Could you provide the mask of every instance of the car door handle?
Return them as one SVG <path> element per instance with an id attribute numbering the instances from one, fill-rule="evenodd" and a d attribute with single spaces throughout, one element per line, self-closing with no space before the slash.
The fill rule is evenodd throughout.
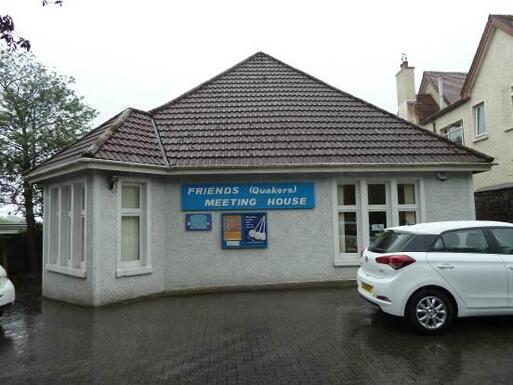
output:
<path id="1" fill-rule="evenodd" d="M 451 264 L 440 264 L 436 266 L 440 269 L 454 269 L 455 266 Z"/>

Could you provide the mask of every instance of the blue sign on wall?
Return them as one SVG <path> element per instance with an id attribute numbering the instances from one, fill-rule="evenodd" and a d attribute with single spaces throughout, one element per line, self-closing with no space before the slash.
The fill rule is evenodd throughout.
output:
<path id="1" fill-rule="evenodd" d="M 222 248 L 227 249 L 233 248 L 237 249 L 244 248 L 266 248 L 268 244 L 268 236 L 267 217 L 266 213 L 227 213 L 222 215 Z"/>
<path id="2" fill-rule="evenodd" d="M 198 211 L 256 209 L 254 210 L 271 209 L 311 209 L 315 207 L 314 183 L 309 182 L 305 183 L 254 183 L 200 184 L 182 184 L 181 189 L 181 206 L 183 211 Z"/>
<path id="3" fill-rule="evenodd" d="M 208 213 L 209 214 L 205 214 L 185 214 L 185 225 L 186 231 L 207 231 L 211 230 L 212 226 L 212 214 Z"/>

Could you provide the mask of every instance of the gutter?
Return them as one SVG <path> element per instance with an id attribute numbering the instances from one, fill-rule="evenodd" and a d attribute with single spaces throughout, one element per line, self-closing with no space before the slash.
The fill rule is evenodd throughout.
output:
<path id="1" fill-rule="evenodd" d="M 118 172 L 141 173 L 159 175 L 189 175 L 252 174 L 303 173 L 331 173 L 352 172 L 395 171 L 459 171 L 480 172 L 489 170 L 494 163 L 485 162 L 481 163 L 473 162 L 454 163 L 438 162 L 417 164 L 351 163 L 343 164 L 323 163 L 314 165 L 286 164 L 278 166 L 261 166 L 257 167 L 248 165 L 216 166 L 205 168 L 191 167 L 172 168 L 168 166 L 143 164 L 139 165 L 133 163 L 109 160 L 104 160 L 89 158 L 80 158 L 63 165 L 59 165 L 26 175 L 26 179 L 31 183 L 35 183 L 62 175 L 89 169 Z"/>

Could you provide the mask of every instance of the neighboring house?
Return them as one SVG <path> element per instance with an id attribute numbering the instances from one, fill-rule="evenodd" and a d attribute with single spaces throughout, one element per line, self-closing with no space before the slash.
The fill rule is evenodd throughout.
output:
<path id="1" fill-rule="evenodd" d="M 471 66 L 468 73 L 424 71 L 418 94 L 415 93 L 414 68 L 409 66 L 407 61 L 403 61 L 400 71 L 397 76 L 398 115 L 429 130 L 445 136 L 455 142 L 494 156 L 496 165 L 488 172 L 475 175 L 474 180 L 478 217 L 485 219 L 496 219 L 513 221 L 513 205 L 509 203 L 513 198 L 513 16 L 505 15 L 490 15 Z"/>
<path id="2" fill-rule="evenodd" d="M 24 254 L 21 250 L 22 242 L 24 243 L 25 239 L 20 237 L 26 230 L 27 225 L 26 224 L 24 218 L 9 215 L 7 216 L 0 216 L 0 265 L 2 266 L 10 273 L 15 271 L 16 267 L 20 267 Z"/>
<path id="3" fill-rule="evenodd" d="M 354 280 L 360 253 L 385 227 L 429 221 L 475 218 L 472 174 L 490 169 L 492 157 L 456 145 L 265 54 L 260 52 L 172 101 L 150 111 L 127 109 L 28 173 L 28 180 L 44 186 L 44 247 L 43 294 L 48 297 L 93 306 L 141 296 L 172 291 L 313 283 Z"/>

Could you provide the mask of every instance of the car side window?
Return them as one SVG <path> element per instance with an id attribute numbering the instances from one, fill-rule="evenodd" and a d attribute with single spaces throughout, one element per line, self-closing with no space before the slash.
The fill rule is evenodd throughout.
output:
<path id="1" fill-rule="evenodd" d="M 444 247 L 444 251 L 458 253 L 489 253 L 490 249 L 484 233 L 481 229 L 465 229 L 461 230 L 449 231 L 442 234 L 441 237 Z"/>
<path id="2" fill-rule="evenodd" d="M 437 252 L 435 251 L 441 252 L 445 251 L 445 247 L 443 243 L 442 238 L 438 238 L 436 242 L 433 245 L 431 249 L 431 251 Z"/>
<path id="3" fill-rule="evenodd" d="M 496 244 L 498 248 L 498 252 L 501 254 L 513 254 L 513 228 L 493 228 L 489 229 L 496 241 Z"/>

